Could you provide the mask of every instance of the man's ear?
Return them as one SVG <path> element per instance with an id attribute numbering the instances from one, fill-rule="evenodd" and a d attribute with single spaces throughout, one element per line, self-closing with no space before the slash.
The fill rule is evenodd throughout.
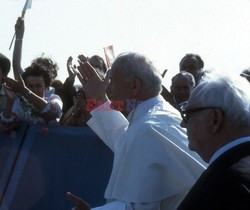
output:
<path id="1" fill-rule="evenodd" d="M 213 109 L 212 111 L 211 120 L 211 124 L 212 126 L 211 131 L 213 134 L 217 132 L 219 130 L 220 130 L 221 127 L 224 120 L 224 118 L 223 114 L 221 110 L 216 108 L 217 109 Z"/>
<path id="2" fill-rule="evenodd" d="M 136 96 L 140 90 L 142 85 L 142 81 L 140 79 L 136 78 L 135 78 L 131 81 L 130 86 L 130 88 L 132 92 L 133 96 Z"/>

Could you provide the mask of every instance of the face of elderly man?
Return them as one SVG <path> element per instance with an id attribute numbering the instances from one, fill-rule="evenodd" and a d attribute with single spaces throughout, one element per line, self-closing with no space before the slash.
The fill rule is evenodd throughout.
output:
<path id="1" fill-rule="evenodd" d="M 120 111 L 126 116 L 128 114 L 127 105 L 127 100 L 134 99 L 136 99 L 136 95 L 134 94 L 133 93 L 133 81 L 126 81 L 126 77 L 120 68 L 116 64 L 116 66 L 111 68 L 109 76 L 110 80 L 110 82 L 107 88 L 107 90 L 106 92 L 110 100 L 112 101 L 115 108 Z"/>
<path id="2" fill-rule="evenodd" d="M 177 103 L 178 104 L 183 103 L 181 102 L 187 101 L 193 88 L 189 79 L 189 78 L 186 77 L 181 75 L 182 76 L 177 77 L 172 83 L 171 88 L 171 92 L 175 99 Z"/>
<path id="3" fill-rule="evenodd" d="M 197 90 L 201 87 L 196 87 L 191 94 L 185 109 L 188 112 L 185 116 L 186 120 L 181 121 L 181 126 L 187 129 L 187 133 L 189 142 L 189 146 L 188 144 L 190 150 L 195 151 L 200 155 L 203 160 L 208 161 L 210 157 L 211 153 L 214 149 L 213 134 L 212 135 L 213 129 L 213 124 L 214 116 L 215 112 L 219 112 L 221 111 L 216 108 L 212 107 L 207 107 L 198 103 L 197 102 L 197 98 L 196 94 Z"/>
<path id="4" fill-rule="evenodd" d="M 130 94 L 129 93 L 129 88 L 122 71 L 117 68 L 112 68 L 110 74 L 110 82 L 108 87 L 109 95 L 110 99 L 116 101 L 120 100 L 122 101 L 128 98 Z"/>

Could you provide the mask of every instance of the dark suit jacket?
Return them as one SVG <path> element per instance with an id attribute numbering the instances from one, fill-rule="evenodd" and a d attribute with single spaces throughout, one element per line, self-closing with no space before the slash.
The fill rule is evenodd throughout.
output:
<path id="1" fill-rule="evenodd" d="M 224 153 L 215 160 L 204 172 L 200 177 L 179 206 L 177 210 L 250 210 L 250 142 L 246 142 L 238 145 L 232 148 Z"/>

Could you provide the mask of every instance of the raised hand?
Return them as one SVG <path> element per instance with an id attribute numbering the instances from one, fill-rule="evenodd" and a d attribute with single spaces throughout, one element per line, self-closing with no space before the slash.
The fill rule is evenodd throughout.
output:
<path id="1" fill-rule="evenodd" d="M 84 58 L 79 56 L 79 61 L 78 59 L 79 65 L 77 68 L 78 68 L 79 72 L 77 75 L 82 85 L 87 98 L 89 99 L 93 99 L 100 100 L 104 102 L 108 100 L 105 92 L 109 83 L 109 74 L 106 75 L 105 79 L 100 78 L 100 77 L 96 71 L 90 64 L 89 62 L 84 59 L 85 57 Z"/>
<path id="2" fill-rule="evenodd" d="M 20 17 L 19 16 L 15 25 L 16 40 L 17 39 L 23 39 L 24 31 L 24 22 L 23 18 Z"/>
<path id="3" fill-rule="evenodd" d="M 77 205 L 71 210 L 89 210 L 91 209 L 90 205 L 80 198 L 69 192 L 66 195 L 69 201 L 70 201 L 75 205 Z"/>
<path id="4" fill-rule="evenodd" d="M 21 66 L 22 48 L 22 41 L 24 33 L 24 20 L 20 17 L 19 17 L 15 25 L 15 31 L 16 37 L 14 49 L 13 54 L 13 70 L 14 76 L 16 80 L 19 80 L 19 75 L 23 73 L 24 71 Z"/>
<path id="5" fill-rule="evenodd" d="M 73 80 L 75 79 L 76 73 L 76 72 L 72 64 L 72 62 L 73 58 L 70 56 L 67 61 L 67 69 L 69 76 L 70 79 Z"/>
<path id="6" fill-rule="evenodd" d="M 82 62 L 87 62 L 88 60 L 88 58 L 81 54 L 78 56 L 78 59 Z"/>
<path id="7" fill-rule="evenodd" d="M 21 76 L 19 76 L 19 80 L 15 80 L 8 77 L 6 77 L 4 78 L 4 82 L 5 82 L 7 87 L 16 93 L 21 94 L 19 95 L 24 95 L 29 91 L 27 87 L 26 87 L 24 82 Z"/>

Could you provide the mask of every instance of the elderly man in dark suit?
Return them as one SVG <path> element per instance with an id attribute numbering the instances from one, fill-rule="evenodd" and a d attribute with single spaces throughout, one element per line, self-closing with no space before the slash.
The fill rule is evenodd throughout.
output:
<path id="1" fill-rule="evenodd" d="M 183 120 L 181 126 L 187 128 L 187 132 L 189 140 L 189 148 L 197 152 L 205 161 L 209 163 L 209 167 L 203 173 L 179 206 L 178 210 L 250 210 L 250 90 L 249 82 L 237 76 L 233 77 L 225 76 L 211 76 L 209 77 L 205 78 L 193 91 L 187 103 L 183 108 L 182 113 Z"/>

